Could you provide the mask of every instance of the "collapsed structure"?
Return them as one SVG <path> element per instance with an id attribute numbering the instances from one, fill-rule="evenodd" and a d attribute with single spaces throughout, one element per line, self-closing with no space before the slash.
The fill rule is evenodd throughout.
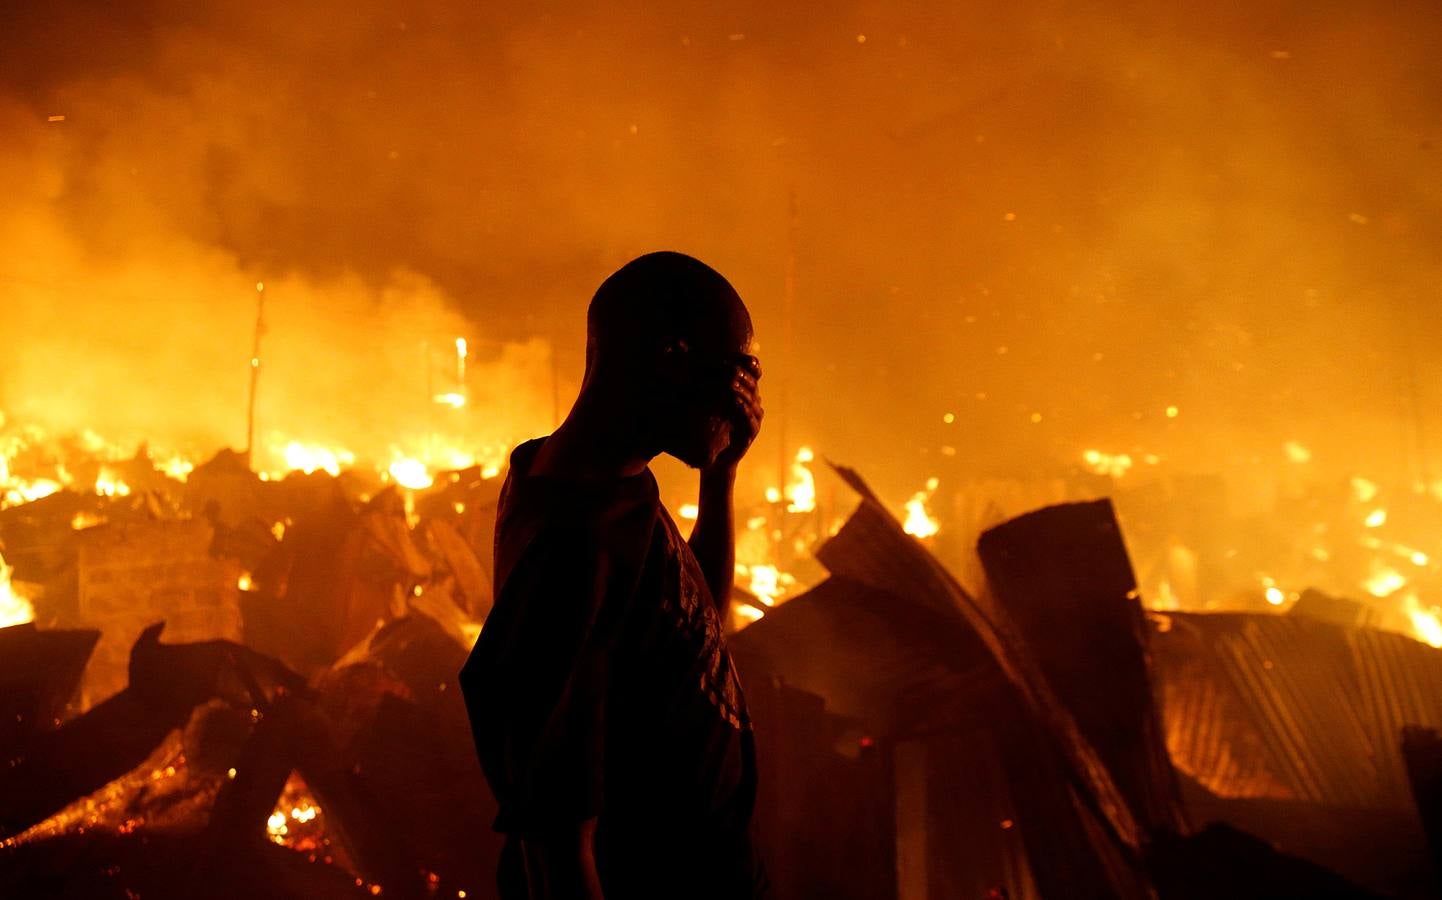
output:
<path id="1" fill-rule="evenodd" d="M 828 577 L 732 636 L 760 735 L 759 823 L 778 897 L 898 898 L 1002 897 L 1427 896 L 1437 884 L 1426 835 L 1437 836 L 1442 773 L 1442 653 L 1419 642 L 1355 624 L 1345 603 L 1318 596 L 1286 615 L 1147 613 L 1109 502 L 1051 505 L 988 530 L 977 545 L 986 590 L 969 591 L 893 517 L 854 471 L 837 470 L 861 504 L 815 554 Z M 476 468 L 444 475 L 423 495 L 322 472 L 263 482 L 227 451 L 174 484 L 107 499 L 62 492 L 0 511 L 0 536 L 17 581 L 42 584 L 46 625 L 0 628 L 0 881 L 30 896 L 491 897 L 499 839 L 489 828 L 494 809 L 471 748 L 455 675 L 490 606 L 490 537 L 498 482 Z"/>

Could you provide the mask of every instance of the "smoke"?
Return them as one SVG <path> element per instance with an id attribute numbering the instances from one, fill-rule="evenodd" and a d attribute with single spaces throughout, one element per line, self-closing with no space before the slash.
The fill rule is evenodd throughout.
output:
<path id="1" fill-rule="evenodd" d="M 906 497 L 930 475 L 1042 470 L 1076 462 L 1083 447 L 1156 454 L 1177 467 L 1210 471 L 1285 464 L 1284 442 L 1306 444 L 1320 464 L 1425 470 L 1440 371 L 1433 357 L 1441 202 L 1442 27 L 1423 3 L 1378 9 L 1277 1 L 1221 11 L 1214 4 L 1122 5 L 847 3 L 816 9 L 770 4 L 485 8 L 462 3 L 150 4 L 119 9 L 84 3 L 15 10 L 0 50 L 0 224 L 5 367 L 0 406 L 14 413 L 234 445 L 242 442 L 256 281 L 265 281 L 269 323 L 260 397 L 260 428 L 383 454 L 393 437 L 432 429 L 424 351 L 467 335 L 477 354 L 470 382 L 510 405 L 488 417 L 478 396 L 465 426 L 504 443 L 551 427 L 554 388 L 565 402 L 579 374 L 583 304 L 603 277 L 634 254 L 666 246 L 695 253 L 727 274 L 754 308 L 771 417 L 752 478 L 771 481 L 782 389 L 788 438 L 872 470 L 887 496 Z M 798 271 L 790 354 L 782 352 L 783 277 L 789 251 Z"/>

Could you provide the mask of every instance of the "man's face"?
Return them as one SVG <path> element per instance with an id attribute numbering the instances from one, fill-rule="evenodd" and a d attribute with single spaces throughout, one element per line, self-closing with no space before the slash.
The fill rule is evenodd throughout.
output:
<path id="1" fill-rule="evenodd" d="M 676 342 L 667 353 L 672 359 L 667 365 L 668 390 L 660 425 L 664 451 L 695 469 L 710 465 L 731 442 L 732 423 L 738 413 L 733 385 L 738 371 L 753 366 L 751 324 L 747 321 L 694 343 Z"/>

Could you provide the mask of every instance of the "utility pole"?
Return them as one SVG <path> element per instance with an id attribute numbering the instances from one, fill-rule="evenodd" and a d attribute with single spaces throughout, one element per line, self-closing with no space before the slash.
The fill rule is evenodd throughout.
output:
<path id="1" fill-rule="evenodd" d="M 778 432 L 778 485 L 782 492 L 782 502 L 785 503 L 785 488 L 789 478 L 791 462 L 788 447 L 787 424 L 789 409 L 789 385 L 791 373 L 793 320 L 796 286 L 796 235 L 798 222 L 796 196 L 793 188 L 788 194 L 787 249 L 784 274 L 781 346 L 779 357 L 780 379 L 777 408 Z"/>
<path id="2" fill-rule="evenodd" d="M 246 464 L 250 468 L 254 468 L 253 454 L 255 439 L 255 419 L 258 385 L 261 363 L 261 344 L 265 329 L 264 318 L 265 284 L 258 281 L 255 286 L 257 294 L 256 319 L 253 336 L 252 355 L 250 359 L 250 375 L 247 420 L 247 439 L 245 453 Z"/>
<path id="3" fill-rule="evenodd" d="M 775 532 L 781 535 L 774 548 L 774 556 L 778 565 L 785 567 L 790 565 L 789 541 L 785 526 L 787 509 L 789 505 L 787 494 L 791 463 L 788 442 L 789 398 L 792 363 L 793 321 L 796 287 L 796 252 L 798 217 L 795 190 L 788 191 L 786 254 L 784 275 L 780 367 L 779 401 L 777 406 L 778 434 L 778 486 L 780 494 L 777 507 Z"/>

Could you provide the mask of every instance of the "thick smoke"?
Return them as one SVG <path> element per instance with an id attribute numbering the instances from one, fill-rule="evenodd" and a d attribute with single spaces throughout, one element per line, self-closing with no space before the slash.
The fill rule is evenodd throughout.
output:
<path id="1" fill-rule="evenodd" d="M 0 215 L 5 410 L 239 444 L 256 280 L 273 290 L 261 420 L 302 437 L 372 445 L 427 426 L 419 345 L 471 336 L 478 364 L 472 379 L 512 405 L 485 424 L 503 441 L 549 428 L 554 411 L 549 345 L 558 347 L 562 403 L 578 375 L 583 303 L 603 276 L 633 254 L 665 246 L 694 252 L 730 275 L 756 312 L 773 418 L 757 456 L 771 466 L 780 383 L 788 382 L 788 436 L 871 470 L 889 496 L 905 496 L 931 474 L 1045 470 L 1075 463 L 1083 447 L 1156 454 L 1181 469 L 1238 471 L 1285 463 L 1285 441 L 1308 445 L 1318 463 L 1424 474 L 1439 371 L 1434 358 L 1442 170 L 1442 26 L 1428 7 L 1270 2 L 1227 11 L 1208 3 L 1075 5 L 986 3 L 592 5 L 375 4 L 43 4 L 10 11 L 0 53 Z M 798 266 L 792 354 L 781 358 L 782 284 L 789 244 Z M 798 208 L 794 242 L 788 240 L 788 196 Z"/>

